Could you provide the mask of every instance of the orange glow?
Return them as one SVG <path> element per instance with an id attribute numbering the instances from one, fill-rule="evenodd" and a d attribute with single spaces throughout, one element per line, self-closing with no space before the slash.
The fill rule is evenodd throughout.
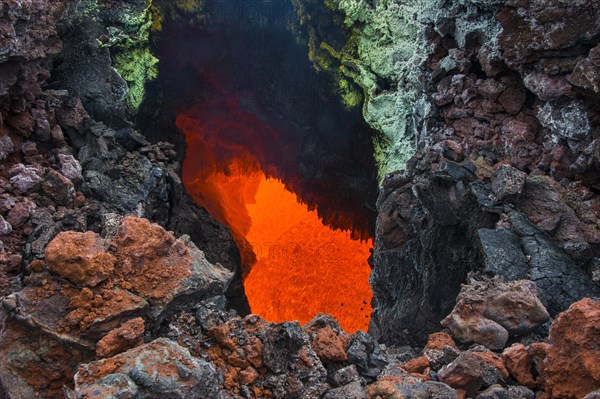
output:
<path id="1" fill-rule="evenodd" d="M 263 170 L 267 151 L 255 142 L 258 132 L 264 140 L 265 131 L 269 138 L 276 134 L 247 112 L 239 109 L 236 101 L 229 99 L 220 105 L 215 103 L 204 104 L 178 116 L 177 125 L 185 134 L 187 147 L 182 176 L 186 188 L 198 204 L 202 205 L 217 219 L 229 227 L 240 248 L 244 270 L 244 285 L 252 312 L 272 322 L 296 320 L 303 324 L 309 321 L 318 313 L 331 313 L 346 331 L 367 330 L 371 310 L 370 304 L 372 293 L 368 282 L 370 271 L 368 259 L 372 242 L 353 240 L 349 232 L 334 230 L 323 224 L 316 211 L 303 204 L 278 179 L 266 176 Z M 208 112 L 218 108 L 219 112 Z"/>

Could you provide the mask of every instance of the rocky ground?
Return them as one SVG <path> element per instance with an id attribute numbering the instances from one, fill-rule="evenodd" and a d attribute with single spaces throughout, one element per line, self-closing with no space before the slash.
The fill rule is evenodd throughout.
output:
<path id="1" fill-rule="evenodd" d="M 122 2 L 101 2 L 100 14 L 86 14 L 78 1 L 8 0 L 0 3 L 0 294 L 0 398 L 367 398 L 596 398 L 600 396 L 600 304 L 599 300 L 600 234 L 599 166 L 600 8 L 594 1 L 495 1 L 483 6 L 476 1 L 456 2 L 422 31 L 432 50 L 424 68 L 424 92 L 429 102 L 415 110 L 423 140 L 404 172 L 387 176 L 380 193 L 372 278 L 375 310 L 369 333 L 345 333 L 329 315 L 319 315 L 304 327 L 296 323 L 268 323 L 254 315 L 239 317 L 233 309 L 244 310 L 238 251 L 228 231 L 186 196 L 179 177 L 179 159 L 171 143 L 150 143 L 135 129 L 124 103 L 127 84 L 111 67 L 110 49 L 102 45 L 106 29 Z M 485 18 L 488 24 L 453 23 Z"/>

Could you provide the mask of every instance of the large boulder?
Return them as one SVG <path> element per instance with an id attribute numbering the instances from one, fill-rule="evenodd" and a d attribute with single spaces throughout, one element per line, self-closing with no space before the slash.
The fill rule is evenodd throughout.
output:
<path id="1" fill-rule="evenodd" d="M 74 396 L 79 399 L 88 398 L 94 398 L 117 399 L 126 397 L 144 399 L 151 399 L 159 397 L 178 399 L 207 399 L 218 398 L 218 375 L 213 366 L 206 362 L 192 357 L 187 350 L 167 339 L 160 338 L 150 343 L 128 351 L 110 358 L 86 364 L 80 366 L 74 378 L 75 382 Z"/>
<path id="2" fill-rule="evenodd" d="M 481 280 L 471 279 L 468 285 L 464 285 L 457 299 L 457 304 L 451 313 L 442 321 L 442 325 L 449 328 L 454 337 L 463 342 L 475 342 L 486 346 L 491 349 L 503 349 L 509 336 L 522 335 L 531 332 L 549 320 L 549 315 L 539 298 L 535 284 L 527 280 L 522 280 L 506 283 L 499 279 Z"/>
<path id="3" fill-rule="evenodd" d="M 544 387 L 547 394 L 554 398 L 580 398 L 591 392 L 600 388 L 600 364 L 598 360 L 600 356 L 600 301 L 587 298 L 572 305 L 569 309 L 558 316 L 551 326 L 549 339 L 551 344 L 548 349 L 544 365 L 545 380 Z"/>

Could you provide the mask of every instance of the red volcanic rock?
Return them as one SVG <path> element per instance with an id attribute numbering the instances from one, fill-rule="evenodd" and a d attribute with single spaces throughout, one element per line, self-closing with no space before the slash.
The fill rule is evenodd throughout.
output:
<path id="1" fill-rule="evenodd" d="M 77 363 L 90 360 L 91 353 L 63 342 L 40 329 L 30 328 L 25 328 L 21 322 L 13 318 L 7 317 L 0 309 L 0 322 L 3 326 L 0 339 L 0 374 L 3 384 L 1 392 L 6 392 L 7 398 L 27 399 L 32 398 L 64 398 L 63 388 L 71 383 Z"/>
<path id="2" fill-rule="evenodd" d="M 507 368 L 513 378 L 520 384 L 532 388 L 536 387 L 537 385 L 535 378 L 532 373 L 533 359 L 524 345 L 520 343 L 517 343 L 508 348 L 506 348 L 502 354 L 502 357 Z"/>
<path id="3" fill-rule="evenodd" d="M 450 335 L 446 333 L 442 332 L 437 332 L 439 333 L 434 333 L 429 335 L 427 343 L 425 349 L 442 349 L 446 346 L 457 347 L 454 341 Z"/>
<path id="4" fill-rule="evenodd" d="M 58 172 L 50 169 L 41 184 L 42 190 L 45 194 L 59 205 L 67 206 L 73 202 L 73 195 L 75 192 L 73 183 L 69 179 Z"/>
<path id="5" fill-rule="evenodd" d="M 343 362 L 347 360 L 348 356 L 346 352 L 346 346 L 344 342 L 340 337 L 338 333 L 328 326 L 317 330 L 311 335 L 311 346 L 317 355 L 323 363 L 328 363 Z"/>
<path id="6" fill-rule="evenodd" d="M 115 257 L 104 251 L 104 242 L 98 234 L 93 232 L 80 233 L 76 232 L 62 232 L 57 237 L 48 244 L 45 253 L 47 266 L 50 271 L 63 277 L 75 284 L 81 286 L 88 286 L 93 287 L 105 280 L 113 273 L 115 264 Z"/>
<path id="7" fill-rule="evenodd" d="M 133 347 L 141 345 L 143 342 L 143 336 L 145 329 L 144 319 L 138 317 L 134 319 L 129 320 L 116 329 L 111 331 L 99 341 L 96 343 L 96 353 L 97 357 L 102 358 L 111 357 L 117 354 L 125 351 Z"/>
<path id="8" fill-rule="evenodd" d="M 586 298 L 575 303 L 566 311 L 560 314 L 552 324 L 549 337 L 551 344 L 548 349 L 545 363 L 545 376 L 544 387 L 547 394 L 553 398 L 581 398 L 591 392 L 600 388 L 600 336 L 600 302 Z"/>
<path id="9" fill-rule="evenodd" d="M 572 87 L 567 80 L 567 79 L 561 76 L 549 76 L 542 73 L 533 72 L 528 74 L 524 78 L 524 85 L 539 98 L 545 101 L 549 101 L 564 96 L 572 97 L 575 95 Z"/>
<path id="10" fill-rule="evenodd" d="M 498 38 L 498 44 L 504 49 L 503 56 L 509 66 L 513 66 L 539 58 L 544 51 L 568 48 L 583 38 L 590 38 L 600 34 L 600 7 L 596 0 L 582 0 L 575 2 L 565 2 L 561 0 L 549 0 L 541 2 L 528 1 L 507 3 L 507 7 L 499 14 L 498 19 L 503 28 Z"/>
<path id="11" fill-rule="evenodd" d="M 460 341 L 480 343 L 491 349 L 502 349 L 510 335 L 518 335 L 528 333 L 544 323 L 549 319 L 549 315 L 538 297 L 538 293 L 534 283 L 526 280 L 505 283 L 497 279 L 480 281 L 472 279 L 469 284 L 463 286 L 457 300 L 457 304 L 451 313 L 442 321 L 442 325 L 449 328 L 453 336 Z"/>
<path id="12" fill-rule="evenodd" d="M 402 368 L 412 376 L 420 378 L 424 380 L 429 380 L 430 364 L 428 358 L 425 356 L 420 356 L 409 361 L 402 365 Z"/>
<path id="13" fill-rule="evenodd" d="M 588 57 L 577 64 L 572 74 L 567 77 L 570 82 L 574 85 L 593 92 L 598 93 L 600 92 L 600 44 L 590 51 Z"/>
<path id="14" fill-rule="evenodd" d="M 25 200 L 15 205 L 9 212 L 6 219 L 15 229 L 20 227 L 26 223 L 29 219 L 32 213 L 36 208 L 36 204 L 28 199 Z"/>
<path id="15" fill-rule="evenodd" d="M 186 239 L 176 239 L 172 233 L 165 230 L 160 226 L 145 219 L 127 217 L 122 220 L 117 235 L 111 240 L 111 247 L 114 251 L 118 266 L 115 270 L 115 281 L 117 285 L 147 299 L 151 306 L 150 312 L 153 317 L 158 317 L 174 298 L 204 290 L 204 294 L 223 292 L 233 274 L 219 265 L 210 264 L 201 251 Z"/>

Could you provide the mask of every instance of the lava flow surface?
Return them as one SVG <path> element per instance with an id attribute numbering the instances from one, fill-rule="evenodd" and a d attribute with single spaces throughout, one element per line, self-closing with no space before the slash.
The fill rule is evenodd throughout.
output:
<path id="1" fill-rule="evenodd" d="M 370 269 L 368 259 L 373 244 L 369 241 L 352 239 L 350 232 L 333 229 L 323 223 L 317 212 L 299 200 L 276 175 L 278 163 L 274 157 L 280 154 L 283 140 L 257 117 L 241 108 L 237 100 L 228 99 L 219 103 L 213 100 L 179 114 L 176 125 L 185 133 L 187 148 L 183 169 L 184 184 L 197 203 L 203 206 L 221 222 L 229 227 L 239 245 L 244 265 L 244 284 L 251 311 L 273 322 L 297 320 L 301 323 L 306 323 L 319 313 L 331 313 L 346 331 L 367 330 L 370 315 L 372 294 L 369 284 Z"/>

